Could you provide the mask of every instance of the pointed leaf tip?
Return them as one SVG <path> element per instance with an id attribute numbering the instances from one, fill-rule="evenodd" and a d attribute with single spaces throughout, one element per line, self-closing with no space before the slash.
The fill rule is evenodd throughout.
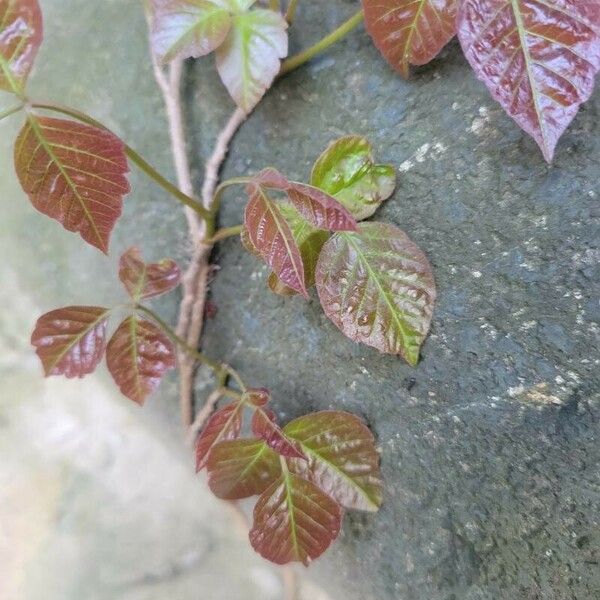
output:
<path id="1" fill-rule="evenodd" d="M 309 481 L 288 471 L 272 484 L 259 498 L 254 510 L 254 521 L 249 536 L 253 548 L 263 557 L 277 564 L 286 564 L 290 562 L 301 562 L 306 566 L 324 552 L 338 536 L 341 525 L 342 513 L 339 505 L 319 488 Z"/>
<path id="2" fill-rule="evenodd" d="M 281 61 L 288 53 L 287 23 L 281 14 L 271 10 L 258 8 L 247 12 L 240 12 L 232 17 L 231 27 L 223 43 L 216 51 L 217 67 L 221 79 L 239 108 L 247 113 L 251 112 L 273 82 L 280 69 Z"/>
<path id="3" fill-rule="evenodd" d="M 170 339 L 154 323 L 136 316 L 129 316 L 122 322 L 113 335 L 107 346 L 107 365 L 110 373 L 124 395 L 138 404 L 143 405 L 146 399 L 159 385 L 164 375 L 176 366 L 175 349 Z"/>
<path id="4" fill-rule="evenodd" d="M 102 359 L 106 345 L 106 332 L 109 309 L 101 307 L 79 306 L 70 306 L 49 312 L 39 318 L 32 334 L 31 341 L 42 363 L 46 376 L 63 375 L 69 378 L 82 377 L 94 371 Z"/>
<path id="5" fill-rule="evenodd" d="M 125 175 L 129 171 L 122 141 L 110 132 L 71 121 L 43 117 L 29 113 L 27 120 L 16 141 L 14 155 L 16 171 L 21 184 L 36 209 L 61 223 L 65 229 L 79 233 L 86 242 L 107 253 L 112 230 L 121 213 L 123 196 L 131 190 Z"/>
<path id="6" fill-rule="evenodd" d="M 548 162 L 552 160 L 557 142 L 576 114 L 581 104 L 589 99 L 593 89 L 595 76 L 600 69 L 600 9 L 597 2 L 585 2 L 578 0 L 491 0 L 484 2 L 477 0 L 463 0 L 459 5 L 457 21 L 459 38 L 465 55 L 479 79 L 487 86 L 492 95 L 523 130 L 533 137 Z"/>
<path id="7" fill-rule="evenodd" d="M 132 247 L 121 256 L 119 264 L 119 277 L 125 288 L 131 297 L 136 300 L 151 298 L 171 291 L 179 284 L 181 277 L 181 272 L 176 262 L 171 259 L 164 259 L 156 263 L 145 263 L 138 248 Z"/>
<path id="8" fill-rule="evenodd" d="M 458 0 L 362 0 L 365 16 L 366 27 L 376 46 L 390 65 L 404 77 L 408 77 L 410 65 L 424 65 L 431 61 L 454 36 L 456 32 L 455 18 Z"/>
<path id="9" fill-rule="evenodd" d="M 412 366 L 418 361 L 420 348 L 428 333 L 432 317 L 436 291 L 431 266 L 423 253 L 401 230 L 390 224 L 369 222 L 360 224 L 357 233 L 336 233 L 324 246 L 317 265 L 316 278 L 317 289 L 324 312 L 341 331 L 352 340 L 366 344 L 386 353 L 402 355 Z"/>

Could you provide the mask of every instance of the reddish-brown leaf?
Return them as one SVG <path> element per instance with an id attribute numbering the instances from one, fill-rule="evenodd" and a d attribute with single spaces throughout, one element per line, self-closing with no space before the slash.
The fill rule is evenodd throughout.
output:
<path id="1" fill-rule="evenodd" d="M 181 272 L 176 262 L 171 259 L 164 259 L 156 263 L 145 263 L 142 258 L 139 249 L 132 247 L 121 256 L 119 266 L 119 277 L 131 297 L 137 300 L 154 297 L 170 291 L 180 283 Z"/>
<path id="2" fill-rule="evenodd" d="M 520 127 L 535 139 L 547 161 L 551 161 L 559 138 L 577 113 L 579 106 L 590 97 L 594 83 L 594 78 L 600 69 L 600 5 L 598 1 L 570 0 L 462 0 L 458 13 L 458 34 L 465 54 L 479 79 L 483 81 L 493 96 Z"/>
<path id="3" fill-rule="evenodd" d="M 55 375 L 64 375 L 68 378 L 82 377 L 94 371 L 103 356 L 106 345 L 106 331 L 109 309 L 101 307 L 77 306 L 70 306 L 46 313 L 38 319 L 31 340 L 42 363 L 46 376 Z"/>
<path id="4" fill-rule="evenodd" d="M 431 266 L 423 253 L 401 230 L 390 224 L 369 222 L 359 224 L 358 233 L 338 232 L 324 245 L 317 265 L 316 278 L 317 291 L 325 313 L 348 338 L 376 348 L 382 352 L 402 355 L 413 367 L 418 362 L 420 347 L 429 331 L 436 292 Z"/>
<path id="5" fill-rule="evenodd" d="M 257 182 L 249 183 L 246 189 L 249 196 L 249 201 L 245 210 L 245 225 L 250 243 L 260 254 L 262 258 L 273 270 L 284 283 L 308 298 L 304 277 L 304 268 L 300 251 L 295 241 L 289 226 L 276 205 L 268 196 L 264 187 Z"/>
<path id="6" fill-rule="evenodd" d="M 279 457 L 264 441 L 251 439 L 222 441 L 216 444 L 210 452 L 207 465 L 209 487 L 217 497 L 229 500 L 236 500 L 260 494 L 281 474 L 281 466 Z"/>
<path id="7" fill-rule="evenodd" d="M 297 418 L 286 425 L 283 430 L 287 436 L 298 442 L 307 460 L 297 460 L 289 461 L 290 470 L 310 480 L 347 509 L 370 511 L 377 511 L 382 503 L 382 483 L 379 468 L 379 456 L 376 450 L 372 433 L 358 417 L 349 413 L 338 411 L 322 411 Z"/>
<path id="8" fill-rule="evenodd" d="M 32 67 L 43 38 L 43 25 L 41 11 L 37 0 L 0 0 L 0 89 L 21 94 Z"/>
<path id="9" fill-rule="evenodd" d="M 249 388 L 244 392 L 242 400 L 256 407 L 263 407 L 267 405 L 271 398 L 271 395 L 269 390 L 265 388 Z"/>
<path id="10" fill-rule="evenodd" d="M 42 117 L 30 113 L 24 126 L 15 144 L 15 167 L 22 186 L 36 209 L 58 221 L 69 231 L 79 232 L 85 241 L 107 253 L 110 235 L 115 224 L 121 214 L 123 197 L 130 189 L 125 174 L 129 171 L 122 141 L 110 132 L 71 121 Z"/>
<path id="11" fill-rule="evenodd" d="M 289 458 L 296 458 L 305 460 L 306 458 L 295 442 L 289 439 L 282 429 L 277 425 L 275 413 L 269 409 L 265 409 L 257 408 L 253 414 L 251 426 L 254 434 L 265 441 L 267 445 L 280 455 Z"/>
<path id="12" fill-rule="evenodd" d="M 199 471 L 206 466 L 212 448 L 219 442 L 226 440 L 231 440 L 238 437 L 242 426 L 242 417 L 243 403 L 236 402 L 227 405 L 214 413 L 208 421 L 196 442 L 196 469 Z"/>
<path id="13" fill-rule="evenodd" d="M 253 177 L 254 182 L 266 188 L 275 189 L 287 193 L 290 200 L 302 217 L 316 228 L 333 231 L 356 231 L 356 221 L 349 211 L 330 194 L 314 186 L 290 181 L 274 168 L 266 168 Z"/>
<path id="14" fill-rule="evenodd" d="M 431 61 L 457 32 L 455 23 L 457 0 L 362 0 L 365 16 L 366 27 L 377 47 L 389 63 L 405 77 L 409 75 L 409 65 L 423 65 Z"/>
<path id="15" fill-rule="evenodd" d="M 158 386 L 165 373 L 174 368 L 176 364 L 175 349 L 171 341 L 154 323 L 136 316 L 129 316 L 121 324 L 115 332 L 108 344 L 107 351 L 107 364 L 110 372 L 123 394 L 138 404 L 142 405 L 146 399 Z"/>
<path id="16" fill-rule="evenodd" d="M 292 183 L 287 191 L 290 200 L 301 215 L 316 228 L 333 231 L 356 231 L 356 221 L 347 209 L 329 194 L 313 186 L 299 183 Z"/>
<path id="17" fill-rule="evenodd" d="M 249 535 L 250 541 L 254 549 L 265 558 L 277 564 L 284 564 L 297 561 L 307 565 L 322 554 L 336 538 L 340 530 L 342 514 L 340 507 L 334 500 L 312 483 L 293 473 L 285 472 L 259 498 L 254 509 L 254 523 Z"/>

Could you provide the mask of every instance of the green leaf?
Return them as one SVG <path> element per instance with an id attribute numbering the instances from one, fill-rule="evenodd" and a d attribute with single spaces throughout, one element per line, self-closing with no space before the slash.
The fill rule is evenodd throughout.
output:
<path id="1" fill-rule="evenodd" d="M 342 515 L 340 507 L 334 500 L 311 482 L 293 473 L 284 470 L 283 474 L 260 496 L 254 510 L 254 521 L 249 536 L 253 548 L 265 558 L 277 564 L 284 564 L 295 561 L 301 562 L 306 565 L 319 556 L 327 549 L 339 533 Z"/>
<path id="2" fill-rule="evenodd" d="M 17 175 L 22 186 L 36 209 L 61 223 L 66 230 L 78 232 L 85 241 L 107 254 L 112 229 L 121 214 L 123 196 L 129 192 L 129 185 L 125 176 L 129 169 L 122 141 L 109 131 L 66 120 L 42 117 L 29 113 L 26 122 L 15 143 L 14 158 Z"/>
<path id="3" fill-rule="evenodd" d="M 232 11 L 241 13 L 246 12 L 249 8 L 255 4 L 257 0 L 221 0 L 228 3 Z"/>
<path id="4" fill-rule="evenodd" d="M 111 310 L 101 307 L 79 306 L 70 306 L 49 312 L 39 318 L 32 334 L 31 341 L 42 363 L 46 376 L 57 375 L 64 375 L 68 378 L 81 377 L 93 372 L 103 357 L 106 345 L 106 335 L 107 321 Z"/>
<path id="5" fill-rule="evenodd" d="M 289 226 L 300 252 L 304 266 L 304 272 L 306 289 L 312 287 L 315 282 L 315 273 L 317 261 L 323 245 L 329 237 L 329 233 L 323 230 L 317 229 L 307 222 L 291 204 L 284 202 L 278 204 L 279 210 Z M 269 288 L 275 293 L 285 296 L 296 294 L 297 292 L 282 282 L 275 273 L 271 273 L 268 279 Z"/>
<path id="6" fill-rule="evenodd" d="M 153 0 L 154 12 L 151 39 L 153 51 L 162 61 L 169 61 L 177 58 L 199 57 L 210 53 L 223 43 L 231 26 L 231 16 L 226 3 L 206 0 Z"/>
<path id="7" fill-rule="evenodd" d="M 382 503 L 382 484 L 379 468 L 379 457 L 375 447 L 372 433 L 359 418 L 349 413 L 336 411 L 322 411 L 295 419 L 284 427 L 284 433 L 299 443 L 307 460 L 292 460 L 288 462 L 292 471 L 310 480 L 345 508 L 366 511 L 377 511 Z"/>
<path id="8" fill-rule="evenodd" d="M 324 190 L 333 196 L 350 211 L 356 220 L 363 220 L 373 215 L 381 203 L 392 195 L 396 182 L 394 166 L 375 164 L 371 144 L 362 136 L 347 136 L 334 141 L 321 155 L 314 164 L 311 176 L 311 184 Z"/>
<path id="9" fill-rule="evenodd" d="M 233 15 L 231 28 L 224 42 L 217 50 L 217 69 L 222 80 L 238 107 L 249 114 L 270 86 L 280 70 L 280 59 L 287 57 L 288 48 L 287 23 L 281 14 L 265 9 L 257 9 Z"/>
<path id="10" fill-rule="evenodd" d="M 412 367 L 418 362 L 420 348 L 429 330 L 436 293 L 431 266 L 423 253 L 401 230 L 390 224 L 370 222 L 360 224 L 358 233 L 337 232 L 324 246 L 317 265 L 316 278 L 317 289 L 322 306 L 326 314 L 338 328 L 350 339 L 377 348 L 380 352 L 402 355 Z"/>
<path id="11" fill-rule="evenodd" d="M 229 500 L 236 500 L 260 494 L 278 478 L 281 472 L 281 465 L 278 455 L 262 440 L 243 439 L 222 441 L 214 445 L 210 452 L 207 465 L 209 487 L 218 498 Z"/>
<path id="12" fill-rule="evenodd" d="M 0 0 L 0 89 L 18 94 L 22 94 L 26 82 L 43 39 L 43 25 L 41 11 L 37 0 Z"/>
<path id="13" fill-rule="evenodd" d="M 106 352 L 107 364 L 110 373 L 124 395 L 142 406 L 146 399 L 158 386 L 164 374 L 176 366 L 175 349 L 170 339 L 154 323 L 136 316 L 128 316 L 116 330 L 108 344 Z"/>

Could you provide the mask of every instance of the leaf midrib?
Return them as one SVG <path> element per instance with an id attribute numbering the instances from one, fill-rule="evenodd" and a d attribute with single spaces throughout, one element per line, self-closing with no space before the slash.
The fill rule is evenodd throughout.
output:
<path id="1" fill-rule="evenodd" d="M 53 151 L 50 143 L 45 140 L 42 130 L 35 116 L 30 114 L 27 119 L 40 143 L 52 161 L 57 167 L 71 189 L 75 197 L 79 203 L 102 249 L 105 249 L 104 241 L 99 231 L 91 214 L 84 201 L 80 196 L 77 187 Z"/>

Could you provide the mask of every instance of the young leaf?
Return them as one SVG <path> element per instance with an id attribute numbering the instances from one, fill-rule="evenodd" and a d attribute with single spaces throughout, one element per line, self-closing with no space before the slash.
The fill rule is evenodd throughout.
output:
<path id="1" fill-rule="evenodd" d="M 221 441 L 214 446 L 210 452 L 207 465 L 209 487 L 218 498 L 229 500 L 236 500 L 260 494 L 281 474 L 281 467 L 279 457 L 263 440 L 241 439 L 242 440 Z"/>
<path id="2" fill-rule="evenodd" d="M 259 498 L 254 509 L 254 523 L 249 535 L 250 541 L 254 549 L 265 558 L 277 564 L 284 564 L 295 561 L 301 562 L 306 566 L 324 552 L 338 535 L 340 530 L 342 513 L 339 505 L 319 488 L 309 481 L 293 473 L 285 472 Z"/>
<path id="3" fill-rule="evenodd" d="M 27 79 L 42 41 L 43 31 L 42 14 L 37 0 L 0 0 L 0 89 L 18 94 L 22 93 Z"/>
<path id="4" fill-rule="evenodd" d="M 171 291 L 179 284 L 181 277 L 181 272 L 177 264 L 172 259 L 164 259 L 156 263 L 145 263 L 142 258 L 139 249 L 131 247 L 121 256 L 119 264 L 119 278 L 131 297 L 137 301 L 157 296 Z"/>
<path id="5" fill-rule="evenodd" d="M 436 293 L 431 266 L 422 252 L 401 230 L 389 224 L 371 222 L 360 224 L 358 233 L 336 233 L 324 246 L 317 265 L 316 280 L 318 294 L 325 313 L 344 334 L 351 339 L 376 348 L 382 352 L 401 355 L 413 367 L 418 361 L 420 347 L 429 330 Z"/>
<path id="6" fill-rule="evenodd" d="M 301 216 L 299 212 L 290 203 L 280 202 L 278 207 L 285 220 L 289 226 L 295 241 L 300 251 L 304 267 L 305 284 L 307 289 L 313 286 L 315 282 L 315 272 L 317 261 L 323 245 L 329 237 L 329 233 L 323 230 L 317 229 Z M 281 282 L 275 273 L 271 273 L 268 279 L 269 288 L 275 293 L 285 296 L 293 295 L 298 293 Z"/>
<path id="7" fill-rule="evenodd" d="M 175 349 L 171 341 L 154 323 L 136 316 L 129 316 L 121 324 L 113 335 L 107 346 L 107 363 L 110 373 L 124 395 L 142 406 L 146 399 L 158 386 L 164 374 L 176 366 Z"/>
<path id="8" fill-rule="evenodd" d="M 304 268 L 300 252 L 289 226 L 283 217 L 278 207 L 268 196 L 264 188 L 259 183 L 251 183 L 246 188 L 250 199 L 245 210 L 245 226 L 248 233 L 248 240 L 259 253 L 261 257 L 273 270 L 284 283 L 296 291 L 307 297 L 304 275 Z"/>
<path id="9" fill-rule="evenodd" d="M 250 388 L 245 391 L 243 395 L 243 401 L 256 407 L 263 407 L 267 405 L 271 399 L 271 395 L 268 389 L 264 388 Z"/>
<path id="10" fill-rule="evenodd" d="M 63 375 L 69 378 L 82 377 L 94 371 L 103 356 L 106 345 L 106 331 L 109 309 L 101 307 L 77 306 L 70 306 L 46 313 L 38 319 L 31 340 L 42 363 L 46 376 Z"/>
<path id="11" fill-rule="evenodd" d="M 310 480 L 345 508 L 366 511 L 377 511 L 382 503 L 382 484 L 379 468 L 379 457 L 375 448 L 373 435 L 363 422 L 357 417 L 346 412 L 330 411 L 323 411 L 304 416 L 293 420 L 284 427 L 284 434 L 298 442 L 307 460 L 301 461 L 289 461 L 290 470 Z"/>
<path id="12" fill-rule="evenodd" d="M 292 183 L 287 190 L 288 196 L 291 202 L 300 214 L 315 227 L 319 229 L 333 231 L 356 231 L 356 220 L 343 205 L 327 193 L 313 186 L 299 183 Z"/>
<path id="13" fill-rule="evenodd" d="M 154 53 L 163 61 L 169 61 L 177 58 L 199 57 L 210 53 L 223 43 L 231 26 L 231 17 L 224 0 L 153 0 L 154 14 L 151 39 Z"/>
<path id="14" fill-rule="evenodd" d="M 272 83 L 280 69 L 280 59 L 287 57 L 288 48 L 287 23 L 281 14 L 267 9 L 256 9 L 251 11 L 235 14 L 232 18 L 232 25 L 224 42 L 217 50 L 217 68 L 221 79 L 239 108 L 249 114 Z"/>
<path id="15" fill-rule="evenodd" d="M 304 454 L 300 451 L 295 443 L 289 439 L 282 429 L 277 425 L 275 413 L 268 409 L 259 409 L 254 412 L 251 424 L 253 433 L 258 437 L 264 440 L 266 444 L 281 456 L 306 460 Z"/>
<path id="16" fill-rule="evenodd" d="M 362 0 L 365 14 L 365 22 L 367 30 L 373 39 L 376 46 L 391 66 L 397 70 L 406 78 L 409 74 L 409 65 L 423 65 L 431 61 L 452 38 L 456 32 L 455 20 L 457 0 Z"/>
<path id="17" fill-rule="evenodd" d="M 600 6 L 597 1 L 567 0 L 464 0 L 459 4 L 458 19 L 458 34 L 464 52 L 479 79 L 483 81 L 493 96 L 522 129 L 535 139 L 548 163 L 552 160 L 556 144 L 582 104 L 590 97 L 594 83 L 594 78 L 600 69 Z"/>
<path id="18" fill-rule="evenodd" d="M 391 165 L 375 164 L 373 156 L 372 147 L 366 138 L 359 136 L 345 136 L 331 143 L 313 165 L 310 184 L 327 192 L 347 208 L 356 220 L 362 220 L 372 216 L 382 202 L 391 196 L 396 184 L 395 168 Z"/>
<path id="19" fill-rule="evenodd" d="M 227 405 L 214 413 L 208 421 L 196 442 L 196 468 L 198 472 L 206 465 L 209 458 L 209 454 L 215 445 L 221 441 L 234 439 L 238 437 L 242 426 L 242 417 L 243 403 L 239 402 L 235 402 Z"/>
<path id="20" fill-rule="evenodd" d="M 123 196 L 130 190 L 125 174 L 129 171 L 122 141 L 110 132 L 71 121 L 42 117 L 30 113 L 24 126 L 16 141 L 14 157 L 17 174 L 22 186 L 36 209 L 59 222 L 69 231 L 79 232 L 85 241 L 107 253 L 111 232 L 121 213 Z"/>

